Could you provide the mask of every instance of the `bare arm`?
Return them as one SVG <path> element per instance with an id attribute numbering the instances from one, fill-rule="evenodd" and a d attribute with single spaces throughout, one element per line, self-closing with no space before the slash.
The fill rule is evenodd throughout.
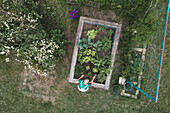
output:
<path id="1" fill-rule="evenodd" d="M 78 83 L 78 79 L 79 80 L 84 77 L 84 75 L 80 75 L 82 76 L 76 80 L 76 83 Z"/>
<path id="2" fill-rule="evenodd" d="M 94 80 L 96 77 L 96 73 L 95 76 L 92 78 L 91 83 L 92 85 Z"/>

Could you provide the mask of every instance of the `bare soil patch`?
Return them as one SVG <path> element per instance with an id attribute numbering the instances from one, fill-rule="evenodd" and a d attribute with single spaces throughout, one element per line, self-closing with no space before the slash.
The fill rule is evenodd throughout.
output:
<path id="1" fill-rule="evenodd" d="M 36 97 L 40 99 L 40 98 L 43 99 L 42 103 L 50 101 L 54 106 L 55 104 L 55 100 L 56 96 L 62 92 L 68 82 L 69 81 L 61 79 L 59 83 L 57 79 L 57 77 L 47 75 L 46 77 L 38 75 L 35 73 L 27 69 L 23 69 L 25 70 L 21 73 L 21 83 L 20 88 L 21 92 L 27 96 L 32 97 Z"/>

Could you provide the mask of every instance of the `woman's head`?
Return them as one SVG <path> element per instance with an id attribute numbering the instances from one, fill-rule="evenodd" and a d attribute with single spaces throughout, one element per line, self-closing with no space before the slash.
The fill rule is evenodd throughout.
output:
<path id="1" fill-rule="evenodd" d="M 90 80 L 89 79 L 87 76 L 84 80 L 84 84 L 88 84 Z"/>
<path id="2" fill-rule="evenodd" d="M 89 79 L 85 79 L 84 82 L 85 84 L 89 83 Z"/>

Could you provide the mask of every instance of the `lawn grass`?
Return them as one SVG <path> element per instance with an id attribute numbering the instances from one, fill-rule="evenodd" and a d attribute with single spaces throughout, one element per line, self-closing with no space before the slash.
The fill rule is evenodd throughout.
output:
<path id="1" fill-rule="evenodd" d="M 13 56 L 10 56 L 10 62 L 8 63 L 5 62 L 5 57 L 0 55 L 0 113 L 73 113 L 71 112 L 78 113 L 103 113 L 101 112 L 108 113 L 139 113 L 137 112 L 144 113 L 146 112 L 151 113 L 170 113 L 170 85 L 170 64 L 169 66 L 170 58 L 170 46 L 169 48 L 170 42 L 170 25 L 168 28 L 169 30 L 167 34 L 166 44 L 163 65 L 162 70 L 162 74 L 160 88 L 158 103 L 155 103 L 141 93 L 141 98 L 136 100 L 131 98 L 119 96 L 114 96 L 112 93 L 112 88 L 113 84 L 117 84 L 118 77 L 117 73 L 120 73 L 121 69 L 117 69 L 116 66 L 119 65 L 118 61 L 115 62 L 115 70 L 112 75 L 111 84 L 110 90 L 106 91 L 106 90 L 94 88 L 90 88 L 88 92 L 84 93 L 79 92 L 76 84 L 68 83 L 68 71 L 62 71 L 61 68 L 56 69 L 56 73 L 52 76 L 57 76 L 57 82 L 60 84 L 57 87 L 60 92 L 56 97 L 56 105 L 53 106 L 50 102 L 43 102 L 42 99 L 38 99 L 35 97 L 28 97 L 21 93 L 20 88 L 21 80 L 21 76 L 20 74 L 24 68 L 24 65 L 19 63 L 15 61 Z"/>

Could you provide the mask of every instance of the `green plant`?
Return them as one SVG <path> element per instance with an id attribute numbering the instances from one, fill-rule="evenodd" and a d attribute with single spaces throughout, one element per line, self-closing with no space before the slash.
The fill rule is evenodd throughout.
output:
<path id="1" fill-rule="evenodd" d="M 91 48 L 92 48 L 93 44 L 91 41 L 91 38 L 84 38 L 80 40 L 79 41 L 77 44 L 78 45 L 80 50 L 84 48 L 86 49 Z"/>
<path id="2" fill-rule="evenodd" d="M 112 46 L 112 42 L 111 37 L 108 37 L 104 36 L 104 38 L 103 36 L 101 40 L 102 44 L 102 48 L 104 51 L 108 51 L 111 47 Z"/>
<path id="3" fill-rule="evenodd" d="M 92 58 L 93 57 L 96 55 L 96 49 L 94 48 L 92 49 L 84 49 L 80 50 L 78 56 L 78 60 L 81 64 L 91 62 L 93 63 Z"/>
<path id="4" fill-rule="evenodd" d="M 77 75 L 81 75 L 84 74 L 83 67 L 82 65 L 78 64 L 76 64 L 75 68 L 75 72 L 73 72 Z"/>
<path id="5" fill-rule="evenodd" d="M 1 35 L 0 44 L 0 51 L 4 54 L 9 54 L 11 49 L 16 53 L 17 53 L 17 58 L 21 59 L 28 67 L 29 68 L 38 74 L 42 74 L 46 75 L 46 72 L 51 68 L 55 66 L 57 62 L 64 57 L 66 52 L 66 48 L 65 46 L 67 41 L 65 39 L 63 30 L 59 29 L 59 28 L 55 30 L 50 30 L 47 32 L 43 26 L 40 21 L 44 15 L 40 15 L 38 11 L 36 11 L 40 8 L 38 7 L 38 3 L 31 0 L 22 1 L 17 1 L 13 0 L 15 1 L 4 1 L 4 4 L 0 8 L 3 14 L 4 15 L 0 15 L 0 37 Z"/>
<path id="6" fill-rule="evenodd" d="M 111 37 L 114 32 L 111 28 L 108 33 L 110 37 Z"/>
<path id="7" fill-rule="evenodd" d="M 92 62 L 93 61 L 95 66 L 99 68 L 100 67 L 110 66 L 111 64 L 111 59 L 109 55 L 107 56 L 101 57 L 103 56 L 99 57 L 98 55 L 94 58 L 92 58 Z"/>
<path id="8" fill-rule="evenodd" d="M 89 30 L 87 34 L 88 38 L 83 38 L 80 40 L 79 41 L 77 44 L 78 45 L 80 50 L 84 48 L 86 49 L 94 47 L 97 48 L 98 51 L 100 51 L 100 48 L 102 45 L 101 41 L 99 39 L 95 44 L 92 40 L 97 36 L 95 35 L 99 32 L 96 30 L 96 32 L 93 28 L 93 30 Z"/>
<path id="9" fill-rule="evenodd" d="M 106 25 L 102 26 L 103 25 L 97 25 L 98 28 L 97 29 L 98 32 L 103 31 L 101 32 L 105 32 L 107 27 Z"/>
<path id="10" fill-rule="evenodd" d="M 97 56 L 94 58 L 92 58 L 93 64 L 96 66 L 93 68 L 93 72 L 94 72 L 98 73 L 97 77 L 99 81 L 100 83 L 101 81 L 101 83 L 105 81 L 106 77 L 106 76 L 110 74 L 111 66 L 110 68 L 111 62 L 111 58 L 107 56 L 105 57 L 101 57 Z"/>
<path id="11" fill-rule="evenodd" d="M 85 56 L 80 58 L 79 57 L 79 61 L 81 64 L 91 62 L 92 60 L 91 61 L 92 57 L 90 56 Z"/>
<path id="12" fill-rule="evenodd" d="M 86 66 L 86 70 L 89 70 L 90 68 L 90 66 Z"/>
<path id="13" fill-rule="evenodd" d="M 98 81 L 101 83 L 105 81 L 106 80 L 106 76 L 105 73 L 99 73 L 97 76 Z"/>
<path id="14" fill-rule="evenodd" d="M 86 38 L 81 39 L 77 44 L 79 47 L 78 61 L 81 63 L 79 64 L 87 63 L 91 62 L 95 67 L 91 70 L 95 73 L 99 73 L 99 77 L 101 80 L 99 81 L 103 82 L 108 74 L 109 74 L 111 69 L 109 67 L 111 64 L 111 60 L 108 56 L 111 54 L 109 53 L 107 57 L 100 57 L 97 55 L 96 54 L 96 48 L 99 52 L 100 51 L 100 47 L 101 47 L 104 49 L 102 50 L 109 51 L 107 50 L 111 48 L 112 40 L 107 37 L 102 38 L 102 41 L 98 40 L 95 44 L 91 39 L 94 39 L 96 36 L 97 32 L 102 31 L 106 31 L 106 25 L 104 26 L 99 26 L 98 30 L 92 30 L 88 31 L 87 36 L 88 36 L 87 40 Z M 113 30 L 108 31 L 109 35 L 111 35 L 113 34 Z M 86 67 L 87 70 L 89 70 L 89 67 Z M 93 47 L 93 49 L 88 49 L 91 47 Z"/>
<path id="15" fill-rule="evenodd" d="M 98 72 L 98 70 L 95 66 L 95 68 L 93 68 L 93 72 L 96 73 Z"/>
<path id="16" fill-rule="evenodd" d="M 98 52 L 99 51 L 102 49 L 100 48 L 102 45 L 102 43 L 99 39 L 97 42 L 93 44 L 93 47 L 97 48 Z"/>
<path id="17" fill-rule="evenodd" d="M 95 56 L 96 54 L 96 49 L 94 47 L 92 51 L 92 49 L 86 49 L 83 53 L 83 55 L 90 55 Z"/>
<path id="18" fill-rule="evenodd" d="M 153 32 L 157 30 L 156 29 L 157 24 L 156 24 L 158 20 L 158 17 L 153 16 L 151 15 L 147 15 L 147 17 L 143 18 L 141 17 L 137 20 L 135 22 L 130 28 L 130 33 L 131 31 L 133 35 L 132 36 L 132 40 L 134 44 L 135 45 L 140 46 L 147 45 L 150 41 L 152 38 L 151 34 L 152 35 L 153 35 L 157 34 Z"/>
<path id="19" fill-rule="evenodd" d="M 128 64 L 127 62 L 126 67 L 122 72 L 122 77 L 125 78 L 126 78 L 131 81 L 135 81 L 137 78 L 141 73 L 143 69 L 142 65 L 142 61 L 141 56 L 142 58 L 142 53 L 138 52 L 133 50 L 132 52 L 131 50 L 131 54 L 128 55 Z"/>
<path id="20" fill-rule="evenodd" d="M 90 72 L 87 74 L 90 76 L 93 74 Z"/>
<path id="21" fill-rule="evenodd" d="M 142 74 L 141 73 L 143 69 L 142 65 L 142 61 L 141 56 L 142 58 L 142 53 L 138 52 L 133 52 L 132 50 L 132 54 L 130 60 L 131 58 L 130 66 L 129 71 L 130 69 L 129 78 L 131 81 L 135 81 L 135 78 L 136 80 L 138 76 Z"/>
<path id="22" fill-rule="evenodd" d="M 94 30 L 90 30 L 87 32 L 87 36 L 93 40 L 96 36 L 98 32 L 99 31 L 92 29 Z"/>

